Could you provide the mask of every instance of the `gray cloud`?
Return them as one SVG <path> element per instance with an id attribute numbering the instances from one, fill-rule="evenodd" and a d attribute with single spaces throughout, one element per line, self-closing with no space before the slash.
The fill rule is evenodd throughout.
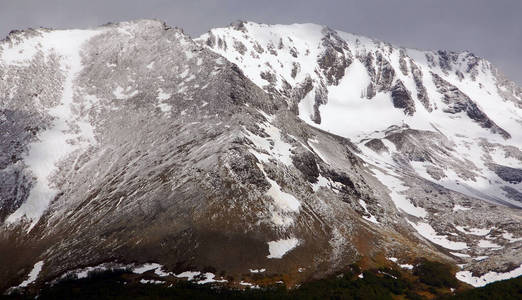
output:
<path id="1" fill-rule="evenodd" d="M 362 1 L 338 0 L 309 1 L 305 0 L 288 0 L 284 1 L 208 0 L 172 1 L 164 0 L 118 0 L 114 1 L 90 0 L 77 1 L 67 0 L 0 0 L 0 36 L 5 36 L 10 30 L 41 26 L 57 28 L 92 27 L 109 22 L 143 18 L 152 18 L 164 20 L 170 25 L 181 27 L 192 36 L 197 36 L 213 27 L 224 26 L 237 19 L 249 20 L 264 23 L 281 23 L 285 24 L 309 22 L 327 25 L 336 29 L 364 35 L 403 46 L 425 49 L 469 50 L 482 57 L 489 59 L 514 81 L 522 84 L 522 61 L 520 57 L 522 50 L 522 1 L 518 0 L 368 0 Z"/>

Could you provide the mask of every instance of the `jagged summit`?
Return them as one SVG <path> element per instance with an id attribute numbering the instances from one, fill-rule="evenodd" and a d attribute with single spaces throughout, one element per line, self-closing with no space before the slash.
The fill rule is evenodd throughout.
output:
<path id="1" fill-rule="evenodd" d="M 522 273 L 522 255 L 518 249 L 522 241 L 522 136 L 521 89 L 498 73 L 490 63 L 471 54 L 407 49 L 313 24 L 273 25 L 239 22 L 225 28 L 215 28 L 195 40 L 155 19 L 116 23 L 86 30 L 30 30 L 13 33 L 0 44 L 0 225 L 0 287 L 38 285 L 65 276 L 77 276 L 94 269 L 129 267 L 140 274 L 154 269 L 157 278 L 207 276 L 203 281 L 230 280 L 230 285 L 284 280 L 290 286 L 310 278 L 325 275 L 356 261 L 364 261 L 368 268 L 389 257 L 389 264 L 411 265 L 424 256 L 461 266 L 456 278 L 477 286 Z"/>
<path id="2" fill-rule="evenodd" d="M 214 29 L 198 39 L 240 66 L 248 77 L 261 87 L 269 84 L 278 92 L 285 93 L 285 88 L 304 83 L 308 77 L 321 86 L 318 98 L 322 97 L 324 86 L 329 85 L 338 86 L 346 71 L 354 70 L 350 82 L 352 86 L 338 88 L 344 92 L 352 87 L 356 89 L 353 93 L 358 93 L 370 99 L 380 92 L 392 92 L 394 108 L 402 108 L 406 115 L 415 116 L 415 110 L 420 110 L 418 115 L 433 111 L 433 105 L 442 106 L 449 103 L 438 103 L 430 101 L 426 85 L 434 85 L 430 81 L 431 73 L 444 75 L 438 82 L 438 89 L 452 89 L 447 85 L 454 80 L 463 83 L 458 85 L 465 93 L 480 99 L 493 98 L 483 95 L 487 93 L 504 93 L 497 84 L 505 86 L 496 76 L 497 72 L 490 63 L 467 52 L 460 53 L 444 51 L 422 51 L 395 47 L 390 44 L 330 29 L 326 27 L 313 24 L 271 25 L 242 22 L 240 31 L 237 24 L 226 28 Z M 471 103 L 463 98 L 458 104 L 452 104 L 448 110 L 465 111 L 483 127 L 494 128 L 490 131 L 499 133 L 505 138 L 510 138 L 511 134 L 502 129 Z M 318 102 L 326 100 L 307 100 L 300 102 L 301 116 L 319 124 L 321 119 Z M 419 121 L 413 118 L 405 123 L 417 122 L 416 126 L 431 129 L 431 120 L 426 120 L 426 113 Z M 476 79 L 477 76 L 491 77 L 492 81 L 489 87 L 482 89 Z M 506 112 L 509 127 L 519 126 L 512 112 Z M 520 105 L 520 93 L 514 90 L 508 99 Z M 490 103 L 477 103 L 486 108 L 488 113 L 495 113 L 487 107 Z M 322 77 L 315 71 L 328 69 Z M 323 105 L 324 113 L 329 113 L 329 105 Z M 359 80 L 358 85 L 368 85 L 363 88 L 355 85 L 353 80 Z M 371 124 L 363 124 L 363 128 L 371 128 Z M 327 120 L 333 121 L 336 117 L 331 115 Z M 450 76 L 449 83 L 443 78 Z M 340 130 L 336 130 L 336 134 L 343 134 Z M 402 118 L 396 114 L 394 118 Z M 503 122 L 501 117 L 495 117 Z M 497 97 L 497 101 L 504 97 Z"/>

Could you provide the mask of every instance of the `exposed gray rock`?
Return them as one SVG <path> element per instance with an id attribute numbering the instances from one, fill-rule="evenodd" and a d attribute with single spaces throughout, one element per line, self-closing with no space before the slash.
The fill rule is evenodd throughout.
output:
<path id="1" fill-rule="evenodd" d="M 371 82 L 370 82 L 367 87 L 366 90 L 366 98 L 371 99 L 376 96 L 376 90 L 374 84 Z"/>
<path id="2" fill-rule="evenodd" d="M 365 143 L 365 146 L 379 153 L 384 152 L 389 152 L 387 147 L 384 144 L 381 139 L 372 139 Z"/>
<path id="3" fill-rule="evenodd" d="M 324 74 L 327 80 L 328 85 L 337 85 L 345 73 L 345 69 L 352 63 L 353 58 L 350 50 L 345 41 L 341 39 L 335 31 L 325 28 L 322 43 L 325 48 L 324 51 L 318 59 L 318 63 Z"/>
<path id="4" fill-rule="evenodd" d="M 292 103 L 292 108 L 297 115 L 298 113 L 298 104 L 309 92 L 313 90 L 314 87 L 312 79 L 308 76 L 307 76 L 304 81 L 296 86 L 292 91 L 291 99 Z"/>
<path id="5" fill-rule="evenodd" d="M 291 55 L 295 58 L 297 58 L 299 53 L 298 52 L 296 48 L 295 47 L 291 47 L 289 51 Z"/>
<path id="6" fill-rule="evenodd" d="M 403 109 L 405 114 L 409 115 L 413 115 L 415 111 L 415 103 L 411 97 L 410 93 L 405 87 L 401 80 L 397 80 L 391 90 L 391 94 L 394 107 L 398 108 Z"/>
<path id="7" fill-rule="evenodd" d="M 368 99 L 372 99 L 376 94 L 376 90 L 375 86 L 373 82 L 375 79 L 376 73 L 373 62 L 373 55 L 370 51 L 367 55 L 363 56 L 358 56 L 358 58 L 364 65 L 369 75 L 372 80 L 371 80 L 366 89 L 366 98 Z"/>
<path id="8" fill-rule="evenodd" d="M 236 30 L 246 33 L 247 31 L 246 27 L 245 26 L 245 21 L 241 20 L 237 20 L 237 21 L 231 23 L 231 26 Z"/>
<path id="9" fill-rule="evenodd" d="M 266 80 L 267 81 L 271 84 L 275 84 L 276 80 L 276 75 L 274 73 L 267 71 L 262 71 L 260 75 L 261 78 Z"/>
<path id="10" fill-rule="evenodd" d="M 295 167 L 302 172 L 302 173 L 307 180 L 312 183 L 316 183 L 319 175 L 319 171 L 314 155 L 310 152 L 306 151 L 293 156 L 292 155 L 292 160 Z"/>
<path id="11" fill-rule="evenodd" d="M 433 110 L 430 104 L 430 103 L 426 88 L 423 83 L 423 74 L 422 72 L 414 62 L 410 59 L 411 74 L 412 74 L 416 86 L 417 92 L 417 98 L 430 113 Z"/>
<path id="12" fill-rule="evenodd" d="M 296 62 L 295 61 L 292 65 L 291 76 L 293 78 L 295 78 L 300 71 L 300 64 Z"/>
<path id="13" fill-rule="evenodd" d="M 430 166 L 426 168 L 426 172 L 434 179 L 436 180 L 440 180 L 446 176 L 441 168 L 435 166 L 431 166 L 430 164 Z"/>
<path id="14" fill-rule="evenodd" d="M 450 51 L 441 50 L 437 51 L 437 52 L 439 63 L 440 68 L 447 74 L 448 72 L 452 70 L 452 65 L 456 63 L 458 58 L 458 53 Z"/>
<path id="15" fill-rule="evenodd" d="M 461 71 L 457 70 L 456 72 L 455 70 L 455 75 L 457 75 L 457 76 L 461 82 L 464 78 L 464 75 Z"/>
<path id="16" fill-rule="evenodd" d="M 238 41 L 234 41 L 234 43 L 233 45 L 236 50 L 243 55 L 246 53 L 247 49 L 246 47 L 242 42 Z"/>
<path id="17" fill-rule="evenodd" d="M 253 47 L 256 51 L 256 52 L 260 54 L 264 53 L 264 51 L 263 47 L 256 42 L 257 43 L 254 43 Z"/>
<path id="18" fill-rule="evenodd" d="M 325 85 L 321 83 L 320 85 L 315 88 L 315 96 L 314 101 L 315 99 L 314 106 L 314 114 L 312 117 L 312 119 L 315 123 L 320 124 L 321 122 L 321 117 L 319 109 L 320 105 L 326 104 L 328 100 L 328 91 Z"/>
<path id="19" fill-rule="evenodd" d="M 386 60 L 380 52 L 377 52 L 376 57 L 376 64 L 378 68 L 374 81 L 379 91 L 388 91 L 391 89 L 395 76 L 395 72 L 388 60 Z"/>
<path id="20" fill-rule="evenodd" d="M 505 181 L 510 183 L 517 184 L 521 182 L 522 182 L 522 169 L 513 168 L 506 166 L 496 164 L 492 164 L 492 168 L 495 173 L 501 178 Z"/>
<path id="21" fill-rule="evenodd" d="M 521 202 L 522 202 L 522 193 L 516 189 L 512 187 L 508 186 L 505 186 L 501 188 L 506 192 L 508 197 L 516 201 Z"/>
<path id="22" fill-rule="evenodd" d="M 267 47 L 270 54 L 276 56 L 278 55 L 277 50 L 276 50 L 274 45 L 271 42 Z"/>
<path id="23" fill-rule="evenodd" d="M 453 114 L 462 112 L 466 113 L 468 117 L 477 122 L 481 127 L 490 129 L 494 133 L 501 134 L 506 140 L 512 136 L 508 132 L 501 128 L 488 117 L 470 98 L 456 87 L 445 80 L 435 73 L 431 73 L 434 83 L 437 88 L 444 96 L 443 101 L 449 106 L 443 111 Z"/>
<path id="24" fill-rule="evenodd" d="M 374 57 L 372 53 L 373 52 L 368 52 L 367 55 L 363 56 L 359 56 L 359 60 L 364 64 L 368 72 L 368 73 L 372 79 L 375 78 L 376 72 L 375 68 L 374 67 Z"/>
<path id="25" fill-rule="evenodd" d="M 216 36 L 211 32 L 208 33 L 209 35 L 205 42 L 206 45 L 212 48 L 215 47 L 217 42 L 216 41 Z"/>
<path id="26" fill-rule="evenodd" d="M 476 56 L 472 53 L 467 53 L 466 58 L 465 56 L 464 60 L 467 64 L 466 69 L 466 73 L 469 73 L 472 80 L 476 80 L 476 76 L 477 76 L 479 71 L 478 69 L 481 59 Z"/>
<path id="27" fill-rule="evenodd" d="M 401 49 L 400 51 L 399 62 L 400 69 L 402 73 L 404 76 L 408 76 L 408 68 L 406 58 L 406 54 L 404 50 L 405 49 Z"/>

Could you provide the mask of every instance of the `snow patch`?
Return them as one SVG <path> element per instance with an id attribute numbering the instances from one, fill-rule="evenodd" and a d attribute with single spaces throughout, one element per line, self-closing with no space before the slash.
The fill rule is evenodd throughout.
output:
<path id="1" fill-rule="evenodd" d="M 159 107 L 161 111 L 167 113 L 171 111 L 172 107 L 171 105 L 164 103 L 160 103 L 156 106 L 158 106 L 158 109 Z"/>
<path id="2" fill-rule="evenodd" d="M 470 256 L 470 255 L 462 253 L 456 252 L 449 252 L 453 255 L 457 257 L 465 258 L 469 258 Z"/>
<path id="3" fill-rule="evenodd" d="M 140 279 L 140 283 L 143 284 L 164 284 L 165 282 L 160 280 L 156 280 L 148 279 L 150 280 L 144 279 Z"/>
<path id="4" fill-rule="evenodd" d="M 114 263 L 103 263 L 103 264 L 72 270 L 65 273 L 61 276 L 62 279 L 67 278 L 72 275 L 73 276 L 77 279 L 87 278 L 90 272 L 103 272 L 107 270 L 122 270 L 131 269 L 135 266 L 131 265 L 126 265 Z"/>
<path id="5" fill-rule="evenodd" d="M 458 210 L 465 211 L 471 210 L 471 208 L 466 207 L 456 204 L 455 204 L 452 210 L 454 211 L 452 212 L 460 211 Z"/>
<path id="6" fill-rule="evenodd" d="M 194 278 L 195 277 L 201 274 L 201 272 L 195 271 L 186 271 L 179 274 L 175 275 L 176 277 L 181 278 L 187 278 L 188 281 L 192 281 Z"/>
<path id="7" fill-rule="evenodd" d="M 399 264 L 399 268 L 400 267 L 404 269 L 412 270 L 414 267 L 413 265 L 409 264 Z"/>
<path id="8" fill-rule="evenodd" d="M 478 257 L 473 257 L 473 260 L 477 261 L 481 261 L 486 259 L 490 257 L 488 256 L 476 256 Z"/>
<path id="9" fill-rule="evenodd" d="M 238 285 L 247 286 L 252 289 L 258 289 L 261 288 L 257 285 L 251 284 L 253 283 L 246 282 L 242 280 L 238 283 L 240 284 Z"/>
<path id="10" fill-rule="evenodd" d="M 162 265 L 155 263 L 148 263 L 150 264 L 145 264 L 139 267 L 135 267 L 132 271 L 133 273 L 138 274 L 142 274 L 149 271 L 159 269 L 157 268 L 161 269 L 162 267 Z"/>
<path id="11" fill-rule="evenodd" d="M 294 238 L 289 238 L 291 239 L 282 239 L 275 241 L 268 242 L 269 250 L 269 254 L 266 258 L 275 258 L 279 259 L 281 258 L 288 252 L 295 248 L 299 243 L 298 239 Z"/>
<path id="12" fill-rule="evenodd" d="M 459 280 L 469 284 L 475 287 L 481 287 L 493 282 L 504 280 L 517 277 L 522 275 L 522 263 L 520 266 L 508 272 L 502 273 L 498 273 L 493 271 L 485 274 L 479 277 L 475 277 L 470 271 L 461 271 L 456 273 L 456 278 Z"/>
<path id="13" fill-rule="evenodd" d="M 483 239 L 479 241 L 478 246 L 478 247 L 483 248 L 494 248 L 494 250 L 500 249 L 503 248 L 503 247 L 488 240 L 483 240 Z"/>
<path id="14" fill-rule="evenodd" d="M 522 237 L 518 238 L 515 238 L 512 233 L 506 232 L 505 231 L 502 235 L 502 237 L 510 242 L 510 243 L 522 241 Z"/>
<path id="15" fill-rule="evenodd" d="M 379 223 L 375 217 L 375 216 L 372 215 L 367 208 L 367 204 L 361 199 L 359 199 L 359 203 L 363 208 L 368 215 L 370 215 L 370 217 L 364 215 L 362 216 L 364 219 L 376 224 L 380 224 Z"/>
<path id="16" fill-rule="evenodd" d="M 168 113 L 172 110 L 172 106 L 169 104 L 162 101 L 164 101 L 170 99 L 171 95 L 170 93 L 167 93 L 161 88 L 158 89 L 158 94 L 157 99 L 159 102 L 157 105 L 158 109 L 159 107 L 162 112 Z"/>
<path id="17" fill-rule="evenodd" d="M 171 96 L 171 94 L 169 93 L 167 93 L 161 88 L 158 89 L 158 94 L 157 99 L 160 101 L 168 100 Z"/>
<path id="18" fill-rule="evenodd" d="M 113 95 L 118 99 L 128 99 L 138 94 L 138 92 L 139 91 L 135 90 L 131 92 L 132 87 L 129 86 L 126 88 L 125 89 L 118 85 L 113 91 Z"/>
<path id="19" fill-rule="evenodd" d="M 319 175 L 318 180 L 318 182 L 312 184 L 312 188 L 314 192 L 316 192 L 322 187 L 328 187 L 329 179 L 326 178 L 321 175 Z"/>
<path id="20" fill-rule="evenodd" d="M 246 133 L 246 137 L 258 148 L 269 154 L 260 153 L 258 152 L 254 153 L 259 160 L 266 162 L 274 158 L 280 161 L 284 164 L 288 166 L 292 165 L 291 152 L 292 146 L 284 141 L 282 139 L 281 131 L 270 123 L 264 123 L 259 126 L 269 135 L 266 138 L 256 135 L 245 129 Z"/>
<path id="21" fill-rule="evenodd" d="M 335 134 L 355 140 L 364 136 L 369 132 L 379 131 L 384 130 L 390 126 L 400 124 L 404 118 L 403 112 L 393 106 L 390 93 L 379 93 L 370 100 L 366 99 L 365 91 L 371 80 L 365 66 L 360 61 L 355 59 L 345 72 L 345 76 L 341 79 L 338 85 L 328 87 L 328 100 L 326 104 L 319 107 L 321 118 L 320 125 L 312 121 L 299 113 L 299 117 L 310 125 Z"/>
<path id="22" fill-rule="evenodd" d="M 428 223 L 420 222 L 416 224 L 406 219 L 409 224 L 414 227 L 419 234 L 424 237 L 431 242 L 447 249 L 452 250 L 459 250 L 468 249 L 467 243 L 461 242 L 455 242 L 450 240 L 444 235 L 439 235 Z"/>
<path id="23" fill-rule="evenodd" d="M 196 282 L 199 284 L 203 284 L 219 282 L 221 283 L 223 282 L 227 282 L 227 280 L 226 279 L 216 280 L 215 278 L 215 274 L 208 272 L 206 273 L 205 273 L 202 275 L 206 278 L 198 281 Z"/>
<path id="24" fill-rule="evenodd" d="M 373 171 L 378 180 L 388 188 L 391 192 L 390 196 L 396 207 L 406 213 L 419 218 L 424 218 L 428 215 L 426 211 L 422 207 L 418 207 L 414 205 L 403 195 L 400 193 L 406 191 L 409 187 L 404 186 L 402 181 L 395 177 L 384 173 L 374 167 Z"/>
<path id="25" fill-rule="evenodd" d="M 179 73 L 179 77 L 184 78 L 188 75 L 190 70 L 188 68 L 186 69 L 180 74 Z"/>
<path id="26" fill-rule="evenodd" d="M 490 233 L 491 229 L 472 228 L 465 227 L 461 226 L 455 226 L 456 229 L 461 232 L 467 234 L 471 235 L 484 236 Z"/>
<path id="27" fill-rule="evenodd" d="M 261 164 L 257 163 L 258 168 L 262 171 L 265 176 L 265 179 L 269 182 L 271 186 L 265 194 L 274 200 L 273 204 L 275 205 L 270 205 L 269 208 L 272 215 L 271 218 L 272 223 L 278 226 L 287 227 L 291 225 L 294 221 L 292 217 L 288 216 L 289 213 L 298 213 L 301 205 L 299 201 L 292 195 L 283 191 L 277 182 L 269 178 L 265 172 L 263 167 Z"/>
<path id="28" fill-rule="evenodd" d="M 28 275 L 29 277 L 17 286 L 20 287 L 26 287 L 30 284 L 34 282 L 37 278 L 39 274 L 40 273 L 44 263 L 43 261 L 38 261 L 40 262 L 35 263 L 33 267 L 33 268 Z"/>
<path id="29" fill-rule="evenodd" d="M 280 186 L 274 181 L 269 178 L 265 179 L 270 183 L 271 187 L 267 192 L 267 195 L 271 197 L 278 208 L 286 212 L 298 212 L 301 205 L 299 201 L 292 195 L 288 193 L 282 191 Z"/>
<path id="30" fill-rule="evenodd" d="M 252 273 L 262 273 L 266 271 L 266 269 L 264 268 L 260 269 L 250 269 L 248 270 Z"/>

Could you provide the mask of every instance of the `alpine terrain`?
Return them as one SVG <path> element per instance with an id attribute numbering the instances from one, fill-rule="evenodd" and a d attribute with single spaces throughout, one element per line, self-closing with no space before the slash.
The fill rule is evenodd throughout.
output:
<path id="1" fill-rule="evenodd" d="M 453 265 L 456 279 L 476 287 L 522 274 L 522 88 L 503 76 L 491 63 L 468 52 L 426 51 L 405 48 L 313 24 L 273 25 L 237 22 L 228 27 L 213 29 L 195 40 L 157 20 L 137 20 L 82 30 L 31 29 L 11 32 L 0 45 L 0 292 L 34 288 L 66 277 L 83 278 L 92 270 L 125 268 L 160 283 L 179 277 L 201 283 L 219 282 L 235 287 L 280 283 L 290 287 L 314 278 L 321 278 L 355 262 L 365 268 L 385 263 L 408 271 L 423 257 Z"/>

